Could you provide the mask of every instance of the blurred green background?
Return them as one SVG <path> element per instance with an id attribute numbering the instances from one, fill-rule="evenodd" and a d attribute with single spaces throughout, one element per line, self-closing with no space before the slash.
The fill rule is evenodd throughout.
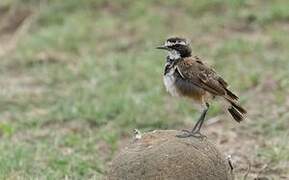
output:
<path id="1" fill-rule="evenodd" d="M 1 0 L 0 5 L 0 134 L 0 179 L 104 179 L 108 164 L 119 148 L 124 147 L 131 139 L 133 129 L 137 128 L 144 132 L 155 129 L 179 129 L 191 127 L 199 114 L 188 101 L 172 98 L 166 93 L 162 83 L 162 76 L 165 53 L 154 50 L 156 46 L 164 42 L 167 37 L 175 35 L 190 38 L 194 54 L 202 57 L 220 73 L 231 85 L 231 89 L 241 96 L 241 103 L 249 110 L 248 119 L 240 124 L 233 122 L 229 116 L 225 116 L 216 102 L 211 108 L 204 132 L 210 138 L 215 139 L 216 144 L 226 152 L 233 153 L 239 151 L 239 156 L 250 161 L 252 166 L 251 177 L 264 176 L 277 179 L 289 178 L 289 147 L 288 143 L 289 111 L 289 0 L 192 0 L 184 1 L 170 0 L 166 1 L 158 0 L 117 0 Z M 237 171 L 241 176 L 246 170 L 248 161 L 236 160 Z"/>

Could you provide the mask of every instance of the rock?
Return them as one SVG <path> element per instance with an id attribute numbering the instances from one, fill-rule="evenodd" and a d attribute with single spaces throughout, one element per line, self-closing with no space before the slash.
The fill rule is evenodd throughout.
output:
<path id="1" fill-rule="evenodd" d="M 217 149 L 214 145 L 205 138 L 202 139 L 193 137 L 187 138 L 178 138 L 175 136 L 181 132 L 173 130 L 158 130 L 156 131 L 150 132 L 143 134 L 141 139 L 137 139 L 120 152 L 111 162 L 107 178 L 109 180 L 187 180 L 233 180 L 233 175 L 231 169 L 227 160 Z"/>

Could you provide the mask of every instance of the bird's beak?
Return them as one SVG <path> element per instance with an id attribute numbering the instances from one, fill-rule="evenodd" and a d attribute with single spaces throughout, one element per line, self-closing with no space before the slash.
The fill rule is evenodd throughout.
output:
<path id="1" fill-rule="evenodd" d="M 170 49 L 166 46 L 160 46 L 156 47 L 156 49 L 168 50 Z"/>

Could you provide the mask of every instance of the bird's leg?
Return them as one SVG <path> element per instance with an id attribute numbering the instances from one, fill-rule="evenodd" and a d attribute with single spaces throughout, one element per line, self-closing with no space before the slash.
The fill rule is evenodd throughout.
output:
<path id="1" fill-rule="evenodd" d="M 206 105 L 206 109 L 203 110 L 200 117 L 199 118 L 197 122 L 191 131 L 187 130 L 183 130 L 184 134 L 178 135 L 177 136 L 177 137 L 184 138 L 193 136 L 194 137 L 203 137 L 205 136 L 200 133 L 200 131 L 202 126 L 205 119 L 206 114 L 209 108 L 209 104 L 207 102 Z"/>
<path id="2" fill-rule="evenodd" d="M 194 126 L 196 127 L 193 128 L 191 132 L 193 133 L 197 132 L 195 133 L 200 133 L 201 128 L 204 122 L 206 114 L 209 108 L 209 105 L 210 104 L 206 103 L 206 109 L 204 109 L 198 121 L 200 122 Z"/>

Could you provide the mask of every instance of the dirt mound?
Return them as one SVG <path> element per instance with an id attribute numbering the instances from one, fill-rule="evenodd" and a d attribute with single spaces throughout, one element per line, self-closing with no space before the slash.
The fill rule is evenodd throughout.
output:
<path id="1" fill-rule="evenodd" d="M 111 163 L 108 175 L 108 180 L 142 180 L 158 179 L 173 180 L 179 179 L 186 180 L 229 180 L 233 179 L 228 161 L 224 157 L 216 148 L 213 144 L 209 142 L 206 138 L 202 139 L 192 137 L 188 138 L 177 138 L 176 135 L 181 132 L 173 130 L 159 130 L 144 134 L 141 139 L 136 140 L 129 145 L 118 154 Z"/>

